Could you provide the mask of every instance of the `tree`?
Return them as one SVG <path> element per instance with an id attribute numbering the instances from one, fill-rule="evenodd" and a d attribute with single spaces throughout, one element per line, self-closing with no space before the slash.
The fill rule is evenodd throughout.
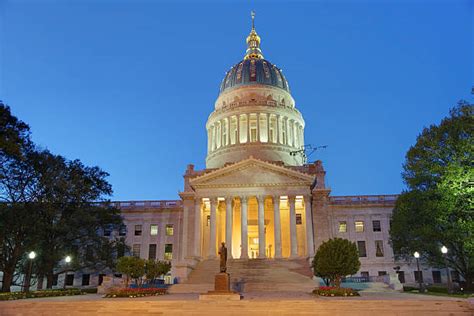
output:
<path id="1" fill-rule="evenodd" d="M 313 270 L 315 275 L 324 279 L 329 279 L 331 284 L 337 287 L 340 287 L 342 277 L 354 274 L 359 270 L 360 264 L 357 247 L 354 243 L 348 240 L 340 238 L 334 238 L 322 243 L 315 255 L 313 262 Z"/>
<path id="2" fill-rule="evenodd" d="M 146 261 L 145 267 L 146 273 L 146 277 L 148 282 L 153 283 L 158 276 L 167 274 L 170 271 L 171 267 L 171 263 L 167 261 L 159 261 L 151 260 L 151 259 Z"/>
<path id="3" fill-rule="evenodd" d="M 125 256 L 118 259 L 116 267 L 116 271 L 126 275 L 126 287 L 128 287 L 130 278 L 135 280 L 135 282 L 138 286 L 140 280 L 145 274 L 145 268 L 146 260 L 133 256 Z"/>
<path id="4" fill-rule="evenodd" d="M 79 268 L 90 267 L 96 270 L 114 266 L 114 259 L 117 248 L 123 245 L 123 239 L 111 240 L 98 234 L 106 228 L 117 229 L 123 223 L 119 210 L 109 206 L 107 197 L 111 195 L 112 189 L 106 178 L 108 174 L 97 167 L 84 166 L 79 160 L 69 160 L 59 155 L 55 155 L 46 150 L 40 150 L 30 141 L 29 127 L 12 115 L 8 107 L 0 103 L 0 269 L 3 273 L 2 291 L 10 291 L 10 288 L 24 261 L 27 251 L 35 250 L 38 254 L 35 265 L 40 276 L 47 275 L 47 288 L 52 287 L 53 273 L 61 272 L 61 260 L 67 255 L 72 255 L 75 259 L 69 268 Z"/>
<path id="5" fill-rule="evenodd" d="M 444 244 L 448 249 L 447 260 L 450 267 L 458 272 L 466 281 L 468 289 L 473 287 L 474 271 L 474 194 L 472 183 L 474 176 L 473 164 L 474 160 L 474 151 L 473 136 L 474 126 L 473 105 L 461 100 L 457 106 L 450 111 L 450 115 L 441 121 L 440 125 L 432 125 L 424 130 L 418 137 L 415 145 L 411 147 L 407 153 L 402 175 L 408 189 L 399 196 L 392 215 L 392 222 L 390 233 L 392 246 L 397 259 L 410 260 L 416 250 L 421 253 L 423 261 L 433 266 L 444 267 L 444 262 L 440 249 Z"/>

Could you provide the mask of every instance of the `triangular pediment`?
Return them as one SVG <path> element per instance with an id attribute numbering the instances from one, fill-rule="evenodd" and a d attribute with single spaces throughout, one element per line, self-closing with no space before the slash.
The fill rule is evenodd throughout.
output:
<path id="1" fill-rule="evenodd" d="M 197 188 L 242 187 L 247 187 L 292 186 L 310 186 L 314 180 L 314 176 L 306 174 L 267 162 L 253 158 L 249 158 L 239 162 L 213 171 L 198 177 L 189 180 L 192 187 Z"/>

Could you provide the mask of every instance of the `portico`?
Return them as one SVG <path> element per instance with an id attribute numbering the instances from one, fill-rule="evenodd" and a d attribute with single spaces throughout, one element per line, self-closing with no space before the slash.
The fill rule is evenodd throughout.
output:
<path id="1" fill-rule="evenodd" d="M 314 255 L 313 230 L 312 220 L 310 187 L 314 177 L 285 167 L 258 160 L 254 158 L 250 158 L 237 163 L 188 180 L 195 193 L 193 198 L 195 214 L 193 223 L 186 223 L 185 229 L 194 228 L 194 255 L 200 258 L 216 258 L 219 244 L 225 242 L 229 250 L 229 258 L 239 259 L 308 257 Z M 191 255 L 187 252 L 184 257 Z"/>

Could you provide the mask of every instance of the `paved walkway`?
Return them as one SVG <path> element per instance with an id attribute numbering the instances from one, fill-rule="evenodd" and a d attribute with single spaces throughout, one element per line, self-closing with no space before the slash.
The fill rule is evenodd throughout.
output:
<path id="1" fill-rule="evenodd" d="M 145 315 L 293 315 L 431 315 L 474 315 L 474 310 L 466 299 L 461 299 L 401 293 L 371 293 L 355 298 L 323 298 L 301 293 L 247 293 L 243 301 L 215 302 L 198 300 L 198 295 L 192 294 L 181 294 L 129 299 L 125 298 L 105 299 L 98 295 L 88 295 L 65 297 L 60 297 L 0 302 L 0 315 Z"/>

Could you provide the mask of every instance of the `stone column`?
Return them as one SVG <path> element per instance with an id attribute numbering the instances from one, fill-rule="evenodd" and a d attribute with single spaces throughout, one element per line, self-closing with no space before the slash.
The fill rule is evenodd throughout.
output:
<path id="1" fill-rule="evenodd" d="M 266 251 L 265 234 L 264 210 L 264 196 L 257 196 L 258 208 L 258 222 L 259 250 L 258 257 L 261 258 L 265 258 Z"/>
<path id="2" fill-rule="evenodd" d="M 182 235 L 182 239 L 179 256 L 181 260 L 186 259 L 184 258 L 188 256 L 187 249 L 188 249 L 186 240 L 188 239 L 188 219 L 191 212 L 192 206 L 192 202 L 193 201 L 188 198 L 187 197 L 184 201 L 183 210 L 183 220 Z"/>
<path id="3" fill-rule="evenodd" d="M 296 257 L 297 255 L 297 237 L 296 224 L 295 203 L 295 196 L 290 196 L 288 197 L 289 207 L 289 213 L 290 219 L 289 217 L 290 227 L 290 234 L 291 248 L 290 257 Z"/>
<path id="4" fill-rule="evenodd" d="M 246 114 L 247 120 L 247 143 L 250 143 L 250 114 Z"/>
<path id="5" fill-rule="evenodd" d="M 210 198 L 210 233 L 209 254 L 208 258 L 215 258 L 216 256 L 216 237 L 217 229 L 216 231 L 217 213 L 217 209 L 216 211 L 218 200 L 217 202 L 217 198 L 213 197 L 214 198 Z"/>
<path id="6" fill-rule="evenodd" d="M 281 129 L 280 131 L 281 127 L 280 120 L 280 115 L 276 115 L 276 142 L 277 144 L 281 144 L 281 139 L 280 135 Z"/>
<path id="7" fill-rule="evenodd" d="M 240 114 L 238 114 L 236 115 L 237 119 L 237 138 L 235 144 L 240 144 Z"/>
<path id="8" fill-rule="evenodd" d="M 267 143 L 270 143 L 270 114 L 267 113 L 266 115 L 267 127 Z"/>
<path id="9" fill-rule="evenodd" d="M 199 198 L 200 199 L 195 199 L 195 223 L 194 240 L 195 246 L 194 244 L 195 251 L 194 255 L 197 257 L 201 257 L 201 205 L 201 199 Z"/>
<path id="10" fill-rule="evenodd" d="M 257 125 L 257 142 L 260 142 L 261 141 L 260 136 L 260 128 L 261 130 L 260 121 L 260 113 L 256 113 L 257 122 L 256 127 Z"/>
<path id="11" fill-rule="evenodd" d="M 240 202 L 241 200 L 241 254 L 241 259 L 247 259 L 248 257 L 248 227 L 247 212 L 248 208 L 247 201 L 247 197 L 241 197 Z"/>
<path id="12" fill-rule="evenodd" d="M 280 196 L 274 196 L 273 198 L 274 214 L 274 226 L 275 248 L 275 258 L 281 258 L 282 256 L 281 234 L 281 227 L 280 206 Z"/>
<path id="13" fill-rule="evenodd" d="M 314 249 L 313 232 L 312 214 L 311 205 L 311 195 L 306 195 L 308 196 L 304 196 L 305 208 L 305 214 L 306 230 L 307 252 L 307 256 L 311 258 L 314 257 L 315 253 Z"/>
<path id="14" fill-rule="evenodd" d="M 232 237 L 233 219 L 232 198 L 233 197 L 226 197 L 226 246 L 228 250 L 228 259 L 232 259 Z"/>

